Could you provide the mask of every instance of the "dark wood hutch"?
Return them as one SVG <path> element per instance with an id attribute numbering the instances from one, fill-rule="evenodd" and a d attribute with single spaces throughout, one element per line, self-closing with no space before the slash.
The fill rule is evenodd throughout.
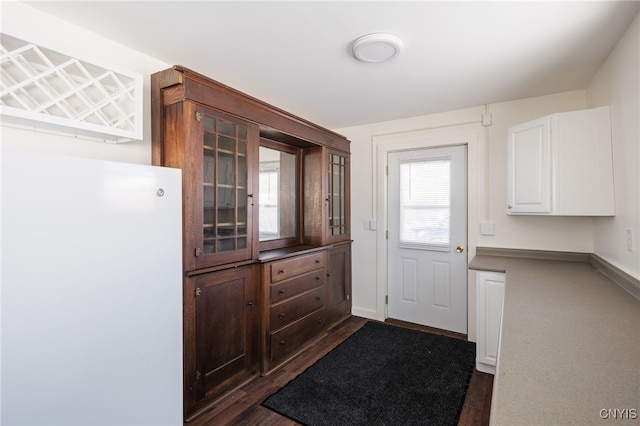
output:
<path id="1" fill-rule="evenodd" d="M 152 163 L 156 165 L 182 169 L 183 186 L 184 348 L 184 413 L 186 422 L 191 420 L 229 392 L 260 375 L 270 373 L 319 339 L 331 328 L 351 315 L 351 258 L 349 186 L 350 142 L 342 136 L 180 66 L 175 67 L 151 75 L 152 127 Z M 295 224 L 295 232 L 282 239 L 261 242 L 259 215 L 260 183 L 259 146 L 277 147 L 295 157 L 295 189 L 289 190 L 295 212 L 284 219 Z"/>

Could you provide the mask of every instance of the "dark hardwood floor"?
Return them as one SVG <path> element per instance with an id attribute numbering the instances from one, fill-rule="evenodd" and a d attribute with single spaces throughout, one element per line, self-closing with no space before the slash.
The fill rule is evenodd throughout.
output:
<path id="1" fill-rule="evenodd" d="M 260 403 L 337 346 L 366 323 L 367 319 L 356 317 L 351 317 L 333 330 L 325 337 L 312 347 L 308 349 L 279 369 L 273 372 L 268 376 L 260 377 L 240 389 L 236 390 L 217 402 L 208 410 L 192 421 L 186 424 L 190 426 L 213 425 L 261 425 L 297 425 L 297 423 L 261 406 Z M 493 381 L 494 376 L 474 370 L 458 424 L 459 426 L 476 425 L 488 425 Z M 464 339 L 466 336 L 458 334 L 402 322 L 389 320 L 388 322 L 398 325 L 438 334 Z"/>

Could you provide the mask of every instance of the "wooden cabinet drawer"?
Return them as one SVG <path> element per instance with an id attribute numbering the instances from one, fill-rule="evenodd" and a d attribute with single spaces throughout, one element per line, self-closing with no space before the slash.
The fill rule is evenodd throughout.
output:
<path id="1" fill-rule="evenodd" d="M 271 282 L 274 283 L 311 271 L 315 269 L 324 268 L 326 262 L 325 257 L 325 251 L 314 253 L 274 262 L 271 265 Z"/>
<path id="2" fill-rule="evenodd" d="M 270 303 L 274 303 L 281 301 L 298 294 L 318 286 L 322 286 L 325 282 L 325 274 L 324 269 L 318 269 L 316 270 L 290 280 L 279 282 L 270 286 Z"/>
<path id="3" fill-rule="evenodd" d="M 274 364 L 283 359 L 287 356 L 299 350 L 305 343 L 325 329 L 325 310 L 321 309 L 300 319 L 276 332 L 271 334 L 271 359 Z"/>
<path id="4" fill-rule="evenodd" d="M 303 316 L 308 313 L 314 311 L 323 307 L 325 303 L 325 290 L 323 286 L 288 299 L 281 303 L 272 306 L 270 312 L 270 330 L 276 330 Z"/>

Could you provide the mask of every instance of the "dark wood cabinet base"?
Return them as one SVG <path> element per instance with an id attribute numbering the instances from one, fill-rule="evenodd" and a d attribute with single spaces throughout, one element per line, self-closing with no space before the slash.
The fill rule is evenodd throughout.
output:
<path id="1" fill-rule="evenodd" d="M 284 111 L 181 66 L 175 66 L 151 75 L 152 131 L 152 165 L 182 169 L 183 229 L 184 416 L 189 421 L 217 405 L 219 401 L 262 374 L 286 363 L 326 334 L 328 327 L 334 326 L 350 314 L 350 142 L 343 136 Z M 262 206 L 263 212 L 284 211 L 289 215 L 264 218 L 266 224 L 277 223 L 288 231 L 281 234 L 278 228 L 260 233 L 260 198 L 271 200 Z M 283 172 L 268 154 L 261 170 L 260 148 L 264 146 L 290 155 Z M 287 198 L 269 197 L 259 189 L 261 178 L 265 187 L 296 194 Z"/>

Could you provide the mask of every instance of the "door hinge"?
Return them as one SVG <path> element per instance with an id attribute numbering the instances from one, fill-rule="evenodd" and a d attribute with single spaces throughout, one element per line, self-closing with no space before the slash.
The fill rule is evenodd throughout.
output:
<path id="1" fill-rule="evenodd" d="M 388 177 L 388 170 L 389 172 L 388 164 L 385 168 L 385 173 Z"/>
<path id="2" fill-rule="evenodd" d="M 197 121 L 201 121 L 202 117 L 202 116 L 200 112 L 196 112 L 195 115 L 196 122 Z"/>
<path id="3" fill-rule="evenodd" d="M 196 297 L 201 295 L 202 291 L 201 288 L 196 288 L 195 291 L 195 295 Z"/>
<path id="4" fill-rule="evenodd" d="M 194 253 L 195 257 L 199 257 L 202 253 L 202 249 L 200 248 L 195 248 Z"/>
<path id="5" fill-rule="evenodd" d="M 388 305 L 388 295 L 386 295 L 385 298 L 385 304 Z"/>
<path id="6" fill-rule="evenodd" d="M 385 239 L 389 240 L 388 239 L 388 231 L 389 230 L 385 231 Z"/>

